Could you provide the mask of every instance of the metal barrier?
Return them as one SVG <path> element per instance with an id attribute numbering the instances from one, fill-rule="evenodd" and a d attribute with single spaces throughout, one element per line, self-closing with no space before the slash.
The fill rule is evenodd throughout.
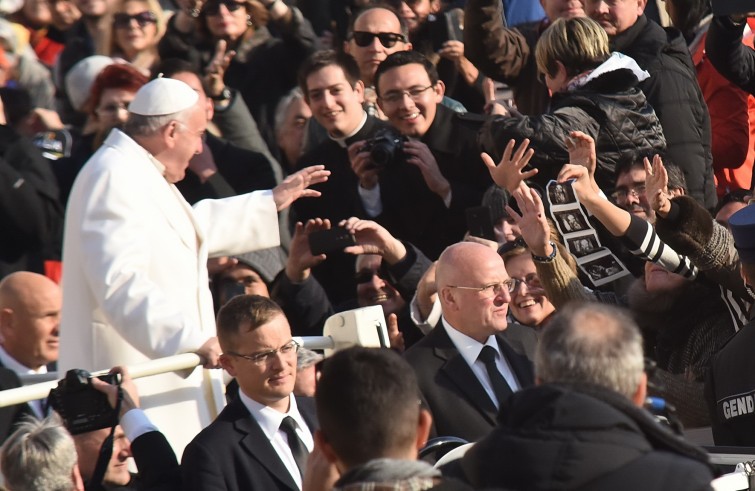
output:
<path id="1" fill-rule="evenodd" d="M 34 375 L 25 375 L 21 377 L 23 384 L 31 384 L 22 387 L 0 391 L 0 407 L 5 407 L 48 397 L 50 389 L 55 388 L 61 375 L 56 372 L 50 372 L 46 374 Z M 128 367 L 129 374 L 135 379 L 158 374 L 195 368 L 203 363 L 201 357 L 194 353 L 187 353 L 153 360 Z M 314 350 L 330 350 L 336 347 L 337 341 L 331 336 L 309 336 L 292 338 L 306 348 Z M 109 367 L 91 374 L 96 376 L 108 373 Z"/>

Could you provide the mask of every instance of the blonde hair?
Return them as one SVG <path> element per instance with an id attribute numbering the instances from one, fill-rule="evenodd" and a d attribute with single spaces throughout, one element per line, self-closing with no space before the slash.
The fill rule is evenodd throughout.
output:
<path id="1" fill-rule="evenodd" d="M 155 14 L 156 20 L 156 32 L 154 45 L 147 49 L 156 57 L 157 55 L 157 44 L 165 33 L 167 26 L 167 18 L 158 0 L 118 0 L 113 10 L 113 14 L 125 12 L 125 4 L 132 2 L 138 2 L 146 4 L 147 10 Z M 124 54 L 120 46 L 118 46 L 114 28 L 110 28 L 110 39 L 108 52 L 103 54 L 109 56 L 119 56 Z M 141 65 L 135 60 L 126 60 L 135 65 Z M 139 68 L 143 68 L 148 70 L 151 66 L 139 66 Z"/>
<path id="2" fill-rule="evenodd" d="M 553 22 L 542 34 L 536 46 L 536 61 L 538 70 L 542 73 L 554 76 L 558 70 L 557 62 L 561 62 L 565 66 L 568 76 L 572 77 L 587 70 L 594 69 L 610 57 L 608 36 L 605 31 L 598 23 L 587 17 L 579 17 L 568 19 L 560 18 Z"/>

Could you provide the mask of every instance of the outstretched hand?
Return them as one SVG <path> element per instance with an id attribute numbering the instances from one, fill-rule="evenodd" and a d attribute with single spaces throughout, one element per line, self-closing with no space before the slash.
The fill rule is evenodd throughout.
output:
<path id="1" fill-rule="evenodd" d="M 285 209 L 298 199 L 304 197 L 318 197 L 322 194 L 317 190 L 308 189 L 309 186 L 327 181 L 330 171 L 326 170 L 323 165 L 314 165 L 303 169 L 286 177 L 281 183 L 272 190 L 275 203 L 278 211 Z"/>
<path id="2" fill-rule="evenodd" d="M 514 220 L 519 227 L 523 238 L 531 250 L 533 254 L 540 256 L 549 256 L 552 251 L 550 244 L 550 227 L 547 221 L 542 200 L 538 192 L 523 184 L 512 193 L 521 213 L 521 215 L 507 205 L 506 210 Z"/>
<path id="3" fill-rule="evenodd" d="M 661 217 L 666 217 L 671 208 L 670 195 L 668 188 L 668 175 L 660 155 L 654 155 L 652 165 L 648 159 L 644 158 L 644 163 L 646 174 L 645 185 L 646 191 L 646 196 L 652 209 Z"/>
<path id="4" fill-rule="evenodd" d="M 482 159 L 487 167 L 494 182 L 499 186 L 513 193 L 518 188 L 520 183 L 536 175 L 538 171 L 536 168 L 528 171 L 522 172 L 522 170 L 529 162 L 534 153 L 533 149 L 528 149 L 530 139 L 524 139 L 515 152 L 513 150 L 516 142 L 512 139 L 508 143 L 504 151 L 500 162 L 497 166 L 491 157 L 486 153 L 481 154 Z"/>
<path id="5" fill-rule="evenodd" d="M 574 131 L 569 134 L 565 141 L 569 157 L 569 164 L 582 166 L 586 168 L 589 179 L 589 183 L 596 193 L 600 193 L 600 189 L 595 181 L 595 173 L 597 166 L 596 146 L 593 138 L 589 135 L 580 131 Z"/>

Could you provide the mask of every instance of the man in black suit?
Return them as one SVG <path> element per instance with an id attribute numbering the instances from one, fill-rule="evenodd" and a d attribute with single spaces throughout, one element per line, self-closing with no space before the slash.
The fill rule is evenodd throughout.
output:
<path id="1" fill-rule="evenodd" d="M 507 274 L 503 261 L 496 251 L 486 246 L 470 242 L 462 242 L 449 247 L 442 253 L 437 265 L 436 280 L 443 316 L 440 324 L 405 354 L 407 360 L 415 369 L 424 400 L 434 419 L 434 434 L 441 436 L 456 436 L 472 442 L 487 434 L 495 425 L 498 408 L 511 394 L 534 383 L 532 363 L 523 355 L 514 350 L 502 334 L 508 327 L 507 320 L 508 304 L 516 284 Z"/>
<path id="2" fill-rule="evenodd" d="M 219 363 L 238 380 L 240 395 L 227 406 L 213 423 L 202 431 L 185 449 L 182 461 L 184 489 L 188 491 L 229 490 L 297 491 L 301 489 L 302 475 L 308 454 L 313 448 L 312 432 L 315 428 L 314 405 L 311 399 L 297 399 L 292 395 L 296 373 L 296 354 L 299 346 L 293 341 L 288 322 L 279 306 L 267 298 L 251 295 L 242 295 L 232 299 L 219 311 L 217 322 L 218 339 L 223 352 Z"/>
<path id="3" fill-rule="evenodd" d="M 60 287 L 50 279 L 40 274 L 24 271 L 11 273 L 0 282 L 0 391 L 21 386 L 18 375 L 46 373 L 49 364 L 56 362 L 58 357 L 58 341 L 60 314 L 62 299 Z M 7 438 L 15 425 L 26 416 L 44 417 L 47 411 L 42 400 L 0 409 L 0 443 Z"/>

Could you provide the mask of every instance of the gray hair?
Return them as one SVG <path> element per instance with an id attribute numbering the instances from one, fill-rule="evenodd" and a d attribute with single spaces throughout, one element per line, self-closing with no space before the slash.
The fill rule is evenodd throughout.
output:
<path id="1" fill-rule="evenodd" d="M 0 468 L 5 479 L 8 489 L 12 491 L 69 491 L 74 489 L 74 483 L 72 479 L 72 471 L 78 459 L 72 437 L 64 427 L 59 417 L 54 414 L 42 420 L 30 419 L 22 422 L 4 444 L 0 456 Z"/>
<path id="2" fill-rule="evenodd" d="M 304 95 L 299 87 L 295 87 L 280 99 L 280 100 L 276 107 L 274 121 L 274 127 L 277 132 L 282 126 L 286 116 L 286 113 L 291 103 L 300 99 L 304 100 Z"/>
<path id="3" fill-rule="evenodd" d="M 643 346 L 642 337 L 636 324 L 626 312 L 618 308 L 596 303 L 585 303 L 569 306 L 560 310 L 542 331 L 535 357 L 535 374 L 544 383 L 567 383 L 577 385 L 596 385 L 613 390 L 631 399 L 637 391 L 644 369 Z"/>
<path id="4" fill-rule="evenodd" d="M 128 118 L 123 127 L 124 132 L 130 136 L 151 136 L 158 132 L 172 121 L 177 121 L 180 123 L 186 124 L 197 105 L 192 106 L 179 112 L 166 115 L 150 116 L 129 113 Z"/>

